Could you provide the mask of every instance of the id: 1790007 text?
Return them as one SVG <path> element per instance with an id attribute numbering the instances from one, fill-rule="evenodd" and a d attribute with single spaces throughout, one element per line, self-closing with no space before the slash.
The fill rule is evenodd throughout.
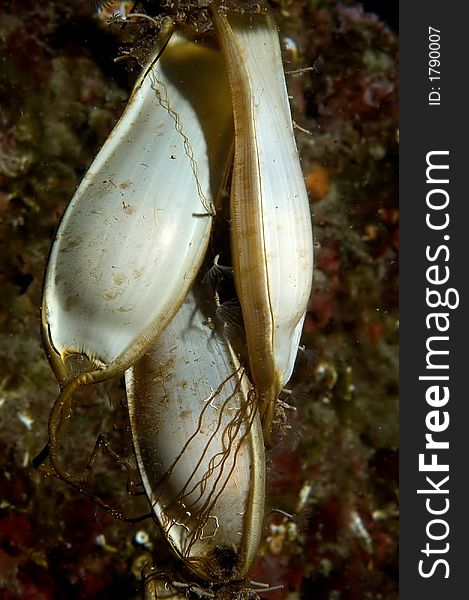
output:
<path id="1" fill-rule="evenodd" d="M 440 66 L 440 30 L 429 26 L 428 31 L 428 78 L 431 85 L 431 89 L 428 95 L 428 102 L 429 106 L 440 106 L 441 98 L 440 86 L 434 85 L 432 84 L 439 84 L 441 75 Z"/>

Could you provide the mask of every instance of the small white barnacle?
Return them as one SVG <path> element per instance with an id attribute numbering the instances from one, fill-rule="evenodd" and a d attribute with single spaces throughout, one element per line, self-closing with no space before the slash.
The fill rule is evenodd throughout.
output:
<path id="1" fill-rule="evenodd" d="M 234 298 L 218 304 L 216 311 L 216 316 L 219 321 L 227 326 L 228 328 L 241 329 L 242 325 L 242 317 L 241 308 L 238 300 Z"/>
<path id="2" fill-rule="evenodd" d="M 135 4 L 135 0 L 94 0 L 94 3 L 98 17 L 106 21 L 113 20 L 125 20 L 132 10 Z"/>
<path id="3" fill-rule="evenodd" d="M 232 267 L 219 264 L 220 255 L 218 253 L 214 258 L 212 267 L 209 268 L 205 274 L 202 280 L 202 284 L 211 284 L 215 286 L 219 283 L 232 278 Z"/>

